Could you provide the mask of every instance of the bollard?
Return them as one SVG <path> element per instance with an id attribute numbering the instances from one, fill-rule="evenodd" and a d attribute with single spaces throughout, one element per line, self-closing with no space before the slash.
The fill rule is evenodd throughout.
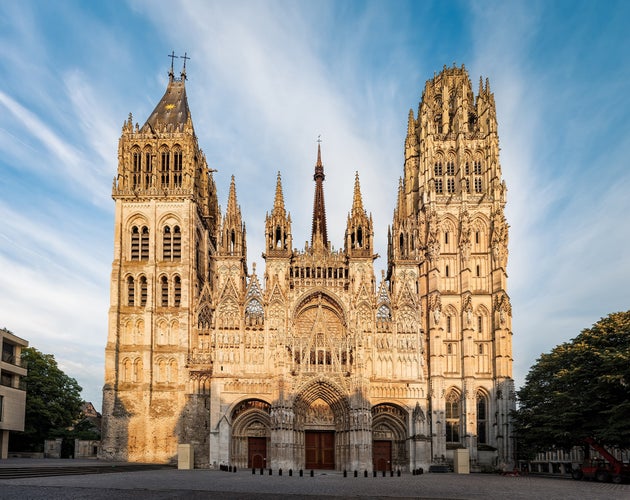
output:
<path id="1" fill-rule="evenodd" d="M 237 468 L 235 465 L 233 468 L 233 472 L 236 473 L 237 472 Z"/>
<path id="2" fill-rule="evenodd" d="M 264 472 L 262 466 L 260 469 L 260 475 L 263 475 Z"/>
<path id="3" fill-rule="evenodd" d="M 355 478 L 358 477 L 358 472 L 356 469 L 354 472 L 354 476 Z"/>
<path id="4" fill-rule="evenodd" d="M 386 472 L 384 469 L 382 472 L 382 477 L 385 477 L 386 476 Z"/>
<path id="5" fill-rule="evenodd" d="M 303 477 L 303 471 L 301 468 L 299 471 L 299 477 Z"/>
<path id="6" fill-rule="evenodd" d="M 373 470 L 373 477 L 377 477 L 377 471 L 375 470 Z"/>
<path id="7" fill-rule="evenodd" d="M 368 471 L 366 470 L 364 470 L 364 477 L 366 477 L 367 479 L 368 475 Z"/>
<path id="8" fill-rule="evenodd" d="M 315 470 L 311 469 L 310 474 L 311 477 L 314 477 L 314 471 Z"/>
<path id="9" fill-rule="evenodd" d="M 401 477 L 401 471 L 399 468 L 397 471 L 397 477 Z"/>
<path id="10" fill-rule="evenodd" d="M 282 469 L 280 468 L 278 472 L 278 475 L 281 476 L 282 476 Z"/>
<path id="11" fill-rule="evenodd" d="M 255 467 L 252 467 L 252 475 L 255 475 L 256 471 Z"/>
<path id="12" fill-rule="evenodd" d="M 390 471 L 390 477 L 394 477 L 394 472 L 392 468 Z"/>
<path id="13" fill-rule="evenodd" d="M 424 471 L 422 467 L 421 466 L 418 470 L 418 474 L 421 475 L 422 475 Z"/>
<path id="14" fill-rule="evenodd" d="M 270 467 L 269 472 L 269 476 L 273 475 L 272 474 L 272 470 Z"/>
<path id="15" fill-rule="evenodd" d="M 343 477 L 347 477 L 347 472 L 344 468 L 343 475 Z"/>
<path id="16" fill-rule="evenodd" d="M 292 469 L 289 469 L 289 476 L 292 477 L 293 473 Z"/>

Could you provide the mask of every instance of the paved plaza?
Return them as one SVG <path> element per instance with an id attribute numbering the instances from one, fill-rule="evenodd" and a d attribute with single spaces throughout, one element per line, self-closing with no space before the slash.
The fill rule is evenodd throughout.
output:
<path id="1" fill-rule="evenodd" d="M 163 469 L 127 472 L 7 479 L 0 479 L 0 499 L 116 499 L 168 499 L 177 498 L 196 499 L 219 498 L 226 500 L 319 498 L 420 499 L 599 499 L 630 499 L 630 485 L 576 481 L 567 479 L 531 476 L 512 477 L 489 474 L 458 475 L 451 473 L 414 475 L 406 473 L 400 476 L 355 477 L 350 472 L 347 477 L 337 471 L 315 471 L 313 478 L 308 471 L 302 478 L 295 474 L 290 478 L 286 471 L 281 477 L 275 470 L 272 476 L 258 474 L 252 475 L 251 470 L 240 470 L 235 473 L 213 470 L 190 470 Z M 85 466 L 108 465 L 108 462 L 84 461 L 41 461 L 8 459 L 0 462 L 0 468 L 13 467 L 76 466 L 85 462 Z"/>

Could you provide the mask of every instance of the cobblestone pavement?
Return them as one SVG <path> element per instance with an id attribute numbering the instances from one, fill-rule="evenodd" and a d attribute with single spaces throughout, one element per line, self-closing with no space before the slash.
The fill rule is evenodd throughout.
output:
<path id="1" fill-rule="evenodd" d="M 62 476 L 0 480 L 0 499 L 117 499 L 169 499 L 178 498 L 195 499 L 220 498 L 226 500 L 318 498 L 333 497 L 343 499 L 357 498 L 380 499 L 529 499 L 630 499 L 630 485 L 620 485 L 531 476 L 515 477 L 484 474 L 457 475 L 453 474 L 426 474 L 418 476 L 404 474 L 400 477 L 354 477 L 350 473 L 348 478 L 337 472 L 316 471 L 314 478 L 307 474 L 303 477 L 283 475 L 252 474 L 250 470 L 242 470 L 235 473 L 211 470 L 168 470 L 128 472 L 74 476 Z"/>

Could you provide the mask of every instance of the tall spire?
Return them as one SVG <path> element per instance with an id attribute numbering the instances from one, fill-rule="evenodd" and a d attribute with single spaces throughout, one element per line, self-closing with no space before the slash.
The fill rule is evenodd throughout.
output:
<path id="1" fill-rule="evenodd" d="M 354 196 L 353 199 L 352 216 L 356 217 L 364 215 L 365 211 L 363 207 L 362 197 L 360 189 L 359 176 L 358 172 L 355 172 Z"/>
<path id="2" fill-rule="evenodd" d="M 327 229 L 323 187 L 323 182 L 325 178 L 323 165 L 321 159 L 321 140 L 318 140 L 318 147 L 317 162 L 315 166 L 314 180 L 316 184 L 315 188 L 314 205 L 312 227 L 312 234 L 311 245 L 314 246 L 316 242 L 320 241 L 324 248 L 328 247 Z"/>
<path id="3" fill-rule="evenodd" d="M 277 180 L 273 211 L 274 215 L 281 217 L 285 217 L 285 208 L 282 188 L 281 179 L 281 175 L 279 171 L 277 175 Z"/>

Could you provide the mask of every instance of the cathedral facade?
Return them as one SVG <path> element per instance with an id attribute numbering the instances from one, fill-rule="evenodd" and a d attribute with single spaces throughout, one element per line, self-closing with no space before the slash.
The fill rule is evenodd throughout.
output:
<path id="1" fill-rule="evenodd" d="M 475 94 L 464 66 L 447 68 L 426 83 L 417 114 L 409 113 L 403 174 L 388 236 L 387 272 L 376 278 L 373 222 L 364 205 L 357 173 L 342 248 L 334 251 L 328 239 L 324 198 L 324 166 L 319 145 L 314 170 L 314 201 L 310 242 L 302 249 L 294 248 L 292 220 L 285 206 L 280 173 L 265 221 L 265 268 L 261 277 L 254 266 L 249 273 L 246 257 L 246 233 L 232 177 L 225 212 L 220 210 L 215 182 L 197 141 L 186 96 L 186 73 L 176 78 L 171 68 L 167 91 L 143 126 L 134 125 L 131 114 L 124 124 L 118 150 L 118 173 L 113 186 L 115 205 L 115 241 L 104 386 L 102 458 L 163 463 L 176 459 L 178 444 L 192 444 L 196 467 L 232 466 L 281 469 L 408 470 L 451 461 L 455 449 L 467 448 L 473 468 L 511 463 L 513 452 L 509 412 L 514 408 L 511 337 L 511 308 L 506 286 L 508 227 L 504 215 L 506 188 L 501 175 L 495 101 L 486 80 Z"/>

